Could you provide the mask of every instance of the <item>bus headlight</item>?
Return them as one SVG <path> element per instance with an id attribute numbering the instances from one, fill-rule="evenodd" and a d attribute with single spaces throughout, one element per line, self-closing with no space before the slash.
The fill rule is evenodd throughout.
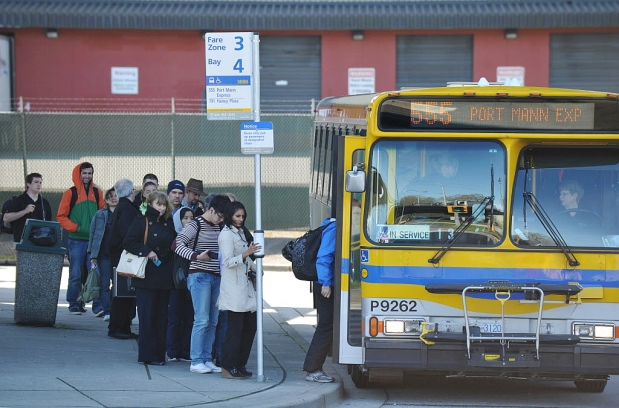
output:
<path id="1" fill-rule="evenodd" d="M 422 331 L 421 324 L 425 320 L 421 319 L 385 319 L 384 324 L 384 334 L 421 334 Z"/>
<path id="2" fill-rule="evenodd" d="M 591 323 L 573 323 L 573 334 L 580 337 L 582 339 L 609 340 L 615 340 L 615 326 L 611 324 Z"/>

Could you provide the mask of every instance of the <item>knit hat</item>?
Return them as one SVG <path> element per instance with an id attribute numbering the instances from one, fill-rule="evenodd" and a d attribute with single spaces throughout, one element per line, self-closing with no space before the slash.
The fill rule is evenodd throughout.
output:
<path id="1" fill-rule="evenodd" d="M 172 190 L 177 189 L 181 190 L 184 194 L 185 192 L 185 186 L 181 181 L 177 180 L 172 180 L 174 181 L 169 182 L 167 189 L 167 194 L 169 194 Z"/>

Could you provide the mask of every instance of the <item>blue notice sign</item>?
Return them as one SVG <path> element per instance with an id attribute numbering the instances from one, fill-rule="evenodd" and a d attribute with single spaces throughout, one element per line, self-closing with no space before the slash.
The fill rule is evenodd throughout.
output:
<path id="1" fill-rule="evenodd" d="M 273 135 L 273 126 L 272 122 L 242 122 L 240 126 L 241 134 L 241 150 L 243 154 L 272 154 L 274 150 Z"/>

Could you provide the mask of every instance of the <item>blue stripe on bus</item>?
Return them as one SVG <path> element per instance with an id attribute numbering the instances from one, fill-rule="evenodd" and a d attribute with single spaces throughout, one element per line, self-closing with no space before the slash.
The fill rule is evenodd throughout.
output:
<path id="1" fill-rule="evenodd" d="M 477 268 L 463 267 L 403 266 L 384 266 L 362 265 L 368 272 L 368 276 L 362 281 L 370 283 L 383 283 L 390 284 L 413 283 L 417 285 L 424 285 L 428 283 L 446 282 L 469 281 L 482 282 L 492 280 L 505 280 L 525 282 L 543 282 L 562 283 L 576 281 L 580 283 L 593 283 L 607 287 L 619 287 L 619 270 L 596 270 L 592 269 L 578 270 L 553 269 L 545 268 Z"/>

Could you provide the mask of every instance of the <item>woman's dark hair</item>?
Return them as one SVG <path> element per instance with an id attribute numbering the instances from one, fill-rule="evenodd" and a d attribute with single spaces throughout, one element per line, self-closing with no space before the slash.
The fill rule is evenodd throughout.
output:
<path id="1" fill-rule="evenodd" d="M 224 222 L 228 227 L 232 227 L 233 219 L 232 221 L 233 216 L 238 210 L 242 209 L 245 213 L 247 216 L 247 212 L 244 206 L 241 202 L 237 201 L 234 202 L 230 202 L 226 204 L 224 211 Z"/>
<path id="2" fill-rule="evenodd" d="M 192 208 L 187 207 L 183 207 L 179 210 L 180 212 L 180 219 L 182 220 L 187 212 L 189 211 L 190 212 L 195 216 L 195 215 L 191 209 Z"/>
<path id="3" fill-rule="evenodd" d="M 107 190 L 105 193 L 105 198 L 106 200 L 110 198 L 115 191 L 115 190 L 112 186 L 112 188 Z"/>

